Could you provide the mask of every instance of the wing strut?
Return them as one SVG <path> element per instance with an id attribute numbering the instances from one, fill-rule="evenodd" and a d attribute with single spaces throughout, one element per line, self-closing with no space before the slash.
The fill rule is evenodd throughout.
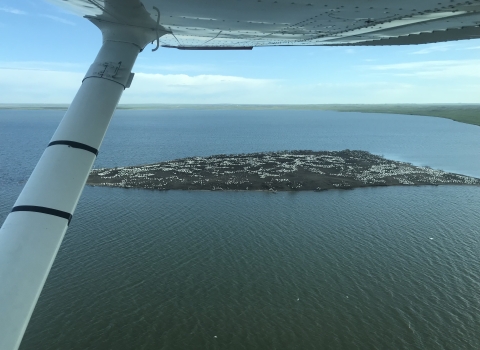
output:
<path id="1" fill-rule="evenodd" d="M 133 76 L 131 70 L 138 54 L 148 42 L 157 37 L 156 31 L 129 27 L 90 18 L 103 32 L 103 44 L 94 62 L 88 71 L 79 90 L 12 209 L 0 230 L 0 349 L 9 350 L 18 348 L 30 318 L 68 226 L 116 106 L 125 88 L 129 86 Z"/>

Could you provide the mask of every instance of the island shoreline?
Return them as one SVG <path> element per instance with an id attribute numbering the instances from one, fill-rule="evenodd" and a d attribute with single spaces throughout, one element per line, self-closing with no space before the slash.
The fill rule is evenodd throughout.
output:
<path id="1" fill-rule="evenodd" d="M 170 190 L 205 191 L 253 191 L 274 192 L 323 191 L 333 189 L 349 189 L 369 187 L 439 185 L 480 185 L 480 179 L 429 168 L 415 166 L 409 163 L 395 161 L 364 151 L 353 150 L 333 151 L 322 151 L 299 150 L 295 151 L 265 152 L 230 155 L 216 155 L 208 157 L 192 157 L 157 163 L 125 167 L 93 169 L 86 184 L 94 186 L 129 188 L 140 188 L 164 191 Z"/>

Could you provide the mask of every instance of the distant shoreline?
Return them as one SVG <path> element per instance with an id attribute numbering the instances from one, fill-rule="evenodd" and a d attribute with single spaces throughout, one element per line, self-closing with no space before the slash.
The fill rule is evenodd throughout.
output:
<path id="1" fill-rule="evenodd" d="M 464 123 L 480 126 L 480 104 L 300 104 L 271 105 L 253 104 L 120 104 L 116 109 L 123 110 L 174 110 L 183 109 L 206 110 L 315 110 L 345 112 L 375 113 L 390 114 L 411 115 L 437 117 L 444 118 Z M 69 104 L 0 104 L 0 110 L 66 110 Z"/>

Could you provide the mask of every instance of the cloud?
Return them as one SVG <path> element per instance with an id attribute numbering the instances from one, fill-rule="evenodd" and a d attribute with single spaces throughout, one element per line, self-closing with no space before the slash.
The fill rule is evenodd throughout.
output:
<path id="1" fill-rule="evenodd" d="M 1 8 L 0 6 L 0 11 L 1 11 L 13 14 L 20 15 L 24 15 L 28 14 L 24 11 L 20 10 L 10 7 L 6 7 L 2 6 Z"/>
<path id="2" fill-rule="evenodd" d="M 134 80 L 131 89 L 127 89 L 122 99 L 122 103 L 188 103 L 277 104 L 306 104 L 339 103 L 428 103 L 462 102 L 467 103 L 477 102 L 480 91 L 480 83 L 466 84 L 461 80 L 452 81 L 450 85 L 439 84 L 435 81 L 424 81 L 420 83 L 416 80 L 405 82 L 388 79 L 377 81 L 366 81 L 306 83 L 280 80 L 256 79 L 233 76 L 209 75 L 190 76 L 181 74 L 164 75 L 156 74 L 137 74 Z"/>
<path id="3" fill-rule="evenodd" d="M 51 15 L 44 14 L 40 14 L 39 16 L 47 18 L 58 22 L 61 23 L 74 26 L 75 25 L 77 25 L 74 22 L 67 20 L 63 18 Z"/>
<path id="4" fill-rule="evenodd" d="M 73 72 L 33 70 L 1 69 L 0 90 L 0 103 L 68 103 L 72 100 L 82 81 L 84 74 Z"/>
<path id="5" fill-rule="evenodd" d="M 215 70 L 215 66 L 206 64 L 163 64 L 159 65 L 143 64 L 138 62 L 134 65 L 136 70 L 140 70 L 154 72 L 183 72 L 181 73 L 188 72 L 206 72 Z"/>
<path id="6" fill-rule="evenodd" d="M 409 53 L 412 54 L 418 55 L 427 54 L 441 52 L 445 52 L 451 50 L 452 46 L 453 45 L 447 44 L 442 45 L 440 44 L 436 44 L 433 46 L 429 46 L 419 50 Z"/>
<path id="7" fill-rule="evenodd" d="M 0 69 L 18 70 L 43 71 L 76 71 L 85 73 L 89 66 L 88 64 L 84 64 L 65 62 L 55 62 L 33 61 L 0 61 Z"/>
<path id="8" fill-rule="evenodd" d="M 363 66 L 370 70 L 391 73 L 398 76 L 413 76 L 427 78 L 434 78 L 438 79 L 447 78 L 480 78 L 480 60 L 440 60 L 436 61 L 427 61 L 379 65 Z"/>
<path id="9" fill-rule="evenodd" d="M 265 97 L 265 92 L 270 90 L 276 86 L 277 82 L 273 80 L 263 79 L 257 79 L 234 76 L 218 75 L 198 75 L 192 76 L 184 74 L 155 74 L 137 73 L 132 84 L 132 88 L 127 92 L 126 97 L 127 101 L 143 101 L 140 103 L 169 103 L 169 101 L 176 103 L 183 100 L 183 103 L 221 103 L 236 103 L 242 100 L 259 100 L 261 96 Z"/>
<path id="10" fill-rule="evenodd" d="M 213 75 L 203 75 L 191 76 L 184 74 L 171 74 L 167 75 L 138 73 L 136 77 L 144 82 L 142 83 L 159 85 L 160 84 L 165 87 L 165 89 L 178 91 L 176 89 L 187 90 L 202 88 L 202 90 L 197 93 L 206 94 L 240 88 L 245 89 L 261 87 L 270 84 L 273 80 L 247 78 L 235 76 Z"/>
<path id="11" fill-rule="evenodd" d="M 410 100 L 417 90 L 414 84 L 385 81 L 371 81 L 369 82 L 342 82 L 320 83 L 314 85 L 309 88 L 309 92 L 305 91 L 302 93 L 312 98 L 312 96 L 322 96 L 322 99 L 317 98 L 317 102 L 310 103 L 351 103 L 355 104 L 372 103 L 393 103 L 406 101 Z"/>
<path id="12" fill-rule="evenodd" d="M 272 103 L 281 101 L 272 93 L 276 88 L 277 81 L 263 79 L 255 79 L 235 76 L 215 75 L 201 75 L 191 76 L 184 74 L 154 74 L 136 73 L 131 88 L 126 90 L 122 99 L 122 103 Z M 62 68 L 61 64 L 44 62 L 40 64 L 12 63 L 0 62 L 0 103 L 70 103 L 79 88 L 85 73 L 59 70 L 51 70 L 52 67 Z M 66 63 L 63 68 L 69 67 Z"/>
<path id="13" fill-rule="evenodd" d="M 391 73 L 416 71 L 418 63 L 412 64 L 373 66 L 379 72 L 385 72 L 386 75 L 375 76 L 370 72 L 368 80 L 360 81 L 355 77 L 350 77 L 348 81 L 335 80 L 328 82 L 310 82 L 291 80 L 281 80 L 263 79 L 229 75 L 217 75 L 157 74 L 137 73 L 130 88 L 125 90 L 120 103 L 142 103 L 209 104 L 221 103 L 244 104 L 310 104 L 335 103 L 476 103 L 480 94 L 480 83 L 477 78 L 471 80 L 451 78 L 447 84 L 439 84 L 437 80 L 409 78 L 407 82 Z M 17 63 L 0 62 L 4 66 L 0 71 L 0 103 L 70 103 L 78 90 L 87 67 L 83 67 L 80 71 L 73 71 L 69 64 L 43 62 Z"/>

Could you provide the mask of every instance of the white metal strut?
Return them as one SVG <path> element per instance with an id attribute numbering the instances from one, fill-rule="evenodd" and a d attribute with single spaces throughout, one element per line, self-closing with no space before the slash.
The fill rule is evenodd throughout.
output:
<path id="1" fill-rule="evenodd" d="M 103 22 L 90 19 L 102 30 L 104 42 L 94 62 L 90 68 L 80 88 L 15 204 L 0 230 L 0 350 L 9 350 L 18 348 L 26 328 L 77 204 L 116 106 L 125 88 L 129 86 L 133 76 L 131 70 L 138 54 L 148 42 L 154 40 L 158 34 L 142 28 L 129 28 L 121 25 Z"/>

